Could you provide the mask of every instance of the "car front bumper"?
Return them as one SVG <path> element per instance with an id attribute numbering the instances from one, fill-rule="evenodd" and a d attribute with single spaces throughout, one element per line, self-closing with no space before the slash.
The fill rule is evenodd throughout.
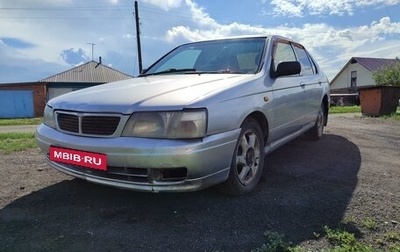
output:
<path id="1" fill-rule="evenodd" d="M 175 192 L 200 190 L 222 182 L 228 178 L 233 152 L 240 129 L 205 137 L 201 139 L 191 140 L 150 139 L 142 138 L 127 137 L 107 138 L 85 137 L 62 133 L 41 123 L 36 130 L 36 140 L 39 147 L 46 156 L 46 161 L 54 168 L 69 175 L 99 184 L 140 191 L 163 192 Z M 107 171 L 100 171 L 63 163 L 51 161 L 49 157 L 49 146 L 106 154 L 107 158 Z"/>

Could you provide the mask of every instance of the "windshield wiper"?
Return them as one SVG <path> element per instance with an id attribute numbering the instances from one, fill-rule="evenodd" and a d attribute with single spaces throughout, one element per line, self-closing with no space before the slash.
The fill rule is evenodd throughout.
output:
<path id="1" fill-rule="evenodd" d="M 196 69 L 190 68 L 183 68 L 179 69 L 173 68 L 171 68 L 169 69 L 158 72 L 150 73 L 146 74 L 146 73 L 139 75 L 142 76 L 160 75 L 164 74 L 179 73 L 196 73 Z"/>
<path id="2" fill-rule="evenodd" d="M 158 72 L 145 74 L 146 73 L 139 75 L 141 77 L 158 75 L 167 74 L 181 73 L 188 74 L 234 74 L 247 74 L 250 72 L 237 71 L 233 71 L 228 69 L 224 70 L 212 71 L 197 71 L 196 69 L 192 68 L 183 68 L 181 69 L 171 68 L 166 70 Z"/>
<path id="3" fill-rule="evenodd" d="M 219 70 L 215 71 L 197 71 L 193 73 L 202 74 L 247 74 L 248 72 L 241 71 L 225 70 Z"/>

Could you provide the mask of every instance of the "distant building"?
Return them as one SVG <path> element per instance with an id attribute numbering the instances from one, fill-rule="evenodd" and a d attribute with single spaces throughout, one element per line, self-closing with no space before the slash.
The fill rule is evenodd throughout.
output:
<path id="1" fill-rule="evenodd" d="M 48 100 L 60 95 L 76 90 L 93 86 L 110 82 L 128 79 L 133 78 L 133 76 L 128 75 L 109 67 L 102 64 L 100 57 L 100 62 L 90 61 L 86 63 L 71 69 L 55 75 L 46 78 L 39 81 L 46 84 L 47 90 L 47 98 Z"/>
<path id="2" fill-rule="evenodd" d="M 331 105 L 339 105 L 340 101 L 343 104 L 359 104 L 358 89 L 361 87 L 371 87 L 376 85 L 376 84 L 373 78 L 373 73 L 378 70 L 388 65 L 394 64 L 399 61 L 396 59 L 372 58 L 360 57 L 352 57 L 331 81 L 330 83 L 331 97 Z"/>
<path id="3" fill-rule="evenodd" d="M 330 83 L 330 88 L 332 93 L 357 93 L 359 87 L 368 87 L 375 86 L 375 82 L 373 78 L 373 73 L 379 69 L 385 66 L 389 65 L 394 64 L 400 60 L 396 59 L 371 58 L 359 57 L 352 57 L 332 80 Z"/>
<path id="4" fill-rule="evenodd" d="M 46 96 L 46 87 L 44 83 L 36 82 L 29 82 L 25 83 L 14 83 L 0 84 L 0 118 L 30 118 L 35 117 L 42 116 L 45 104 Z"/>
<path id="5" fill-rule="evenodd" d="M 45 105 L 48 100 L 63 94 L 80 89 L 111 82 L 133 78 L 133 76 L 125 74 L 119 71 L 104 65 L 101 62 L 101 58 L 99 58 L 99 62 L 91 61 L 63 72 L 41 80 L 37 82 L 21 83 L 8 83 L 0 84 L 0 118 L 21 118 L 38 117 L 42 116 Z"/>

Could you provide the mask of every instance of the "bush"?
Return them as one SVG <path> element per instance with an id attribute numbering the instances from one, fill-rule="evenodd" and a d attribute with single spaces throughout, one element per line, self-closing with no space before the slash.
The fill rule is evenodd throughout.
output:
<path id="1" fill-rule="evenodd" d="M 389 85 L 396 86 L 400 86 L 400 61 L 399 61 L 395 64 L 388 65 L 380 69 L 373 73 L 373 78 L 375 81 L 376 85 L 385 86 Z"/>

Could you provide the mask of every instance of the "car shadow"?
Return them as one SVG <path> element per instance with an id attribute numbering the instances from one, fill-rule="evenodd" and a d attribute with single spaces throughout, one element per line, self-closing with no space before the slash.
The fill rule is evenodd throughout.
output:
<path id="1" fill-rule="evenodd" d="M 237 197 L 230 197 L 217 193 L 213 188 L 191 193 L 165 193 L 159 194 L 141 193 L 100 186 L 76 179 L 63 181 L 20 198 L 0 210 L 0 250 L 11 251 L 180 251 L 249 251 L 262 245 L 265 241 L 264 232 L 270 231 L 285 235 L 286 239 L 295 245 L 307 240 L 315 238 L 313 233 L 321 233 L 325 225 L 336 226 L 342 219 L 357 184 L 357 176 L 361 162 L 360 152 L 357 146 L 343 137 L 327 133 L 320 141 L 314 142 L 303 139 L 297 139 L 277 150 L 266 157 L 263 177 L 256 191 L 248 195 Z"/>

